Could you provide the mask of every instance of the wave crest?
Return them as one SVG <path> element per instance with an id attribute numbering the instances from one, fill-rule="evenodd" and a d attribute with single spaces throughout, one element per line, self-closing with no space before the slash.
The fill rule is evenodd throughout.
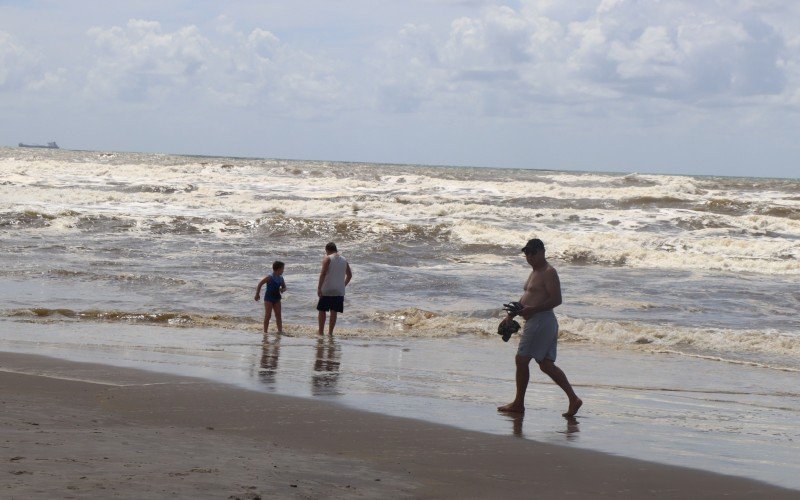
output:
<path id="1" fill-rule="evenodd" d="M 800 369 L 800 340 L 797 333 L 748 329 L 697 328 L 668 324 L 576 318 L 559 314 L 559 340 L 569 343 L 591 342 L 612 347 L 705 356 L 712 356 L 716 359 L 732 361 L 756 361 L 760 358 L 781 361 L 780 366 L 771 361 L 765 366 L 784 369 Z M 484 311 L 488 316 L 479 317 L 463 314 L 448 314 L 415 308 L 375 312 L 367 319 L 373 326 L 337 328 L 337 336 L 344 338 L 442 338 L 466 336 L 495 339 L 501 311 Z M 173 311 L 157 312 L 144 312 L 35 308 L 5 310 L 0 315 L 13 319 L 32 321 L 86 321 L 118 323 L 148 324 L 157 326 L 234 329 L 261 333 L 261 318 Z M 300 325 L 284 324 L 287 335 L 312 337 L 316 335 L 316 325 Z"/>

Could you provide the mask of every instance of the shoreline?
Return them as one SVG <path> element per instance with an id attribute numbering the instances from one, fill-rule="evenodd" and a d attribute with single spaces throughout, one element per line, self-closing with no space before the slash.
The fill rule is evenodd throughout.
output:
<path id="1" fill-rule="evenodd" d="M 91 363 L 78 363 L 34 355 L 0 352 L 2 387 L 5 468 L 10 477 L 5 489 L 14 499 L 44 493 L 78 497 L 102 494 L 133 498 L 179 496 L 258 498 L 262 495 L 317 497 L 490 497 L 529 498 L 531 494 L 639 498 L 645 495 L 743 498 L 755 495 L 794 499 L 798 492 L 743 478 L 620 457 L 599 452 L 465 430 L 434 423 L 366 412 L 324 401 L 258 392 L 205 380 Z"/>
<path id="2" fill-rule="evenodd" d="M 795 424 L 800 411 L 794 375 L 755 367 L 728 365 L 675 355 L 655 355 L 571 343 L 559 362 L 588 405 L 583 408 L 574 426 L 561 417 L 566 402 L 560 389 L 536 371 L 528 388 L 528 410 L 523 420 L 515 420 L 494 410 L 514 395 L 513 346 L 470 339 L 398 339 L 390 341 L 291 337 L 254 337 L 251 333 L 191 328 L 165 331 L 138 325 L 119 325 L 112 332 L 103 324 L 43 324 L 15 322 L 3 335 L 0 350 L 49 357 L 81 363 L 97 363 L 181 377 L 187 376 L 261 392 L 330 402 L 357 410 L 428 422 L 466 430 L 597 451 L 602 453 L 756 480 L 787 488 L 800 489 L 794 445 L 800 437 Z"/>

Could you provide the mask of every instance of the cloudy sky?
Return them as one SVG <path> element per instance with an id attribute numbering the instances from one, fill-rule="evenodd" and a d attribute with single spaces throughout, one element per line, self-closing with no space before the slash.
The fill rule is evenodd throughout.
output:
<path id="1" fill-rule="evenodd" d="M 131 0 L 117 3 L 104 0 L 0 0 L 0 145 L 56 140 L 66 148 L 315 159 L 561 169 L 800 177 L 800 2 L 793 0 L 492 0 L 297 0 L 293 1 Z"/>

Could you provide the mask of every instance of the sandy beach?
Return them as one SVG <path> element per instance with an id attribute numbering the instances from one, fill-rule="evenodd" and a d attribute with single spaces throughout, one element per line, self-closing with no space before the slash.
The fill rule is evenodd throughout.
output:
<path id="1" fill-rule="evenodd" d="M 1 353 L 0 358 L 4 470 L 7 475 L 2 496 L 9 498 L 49 497 L 54 498 L 155 498 L 176 497 L 227 498 L 290 497 L 306 498 L 361 497 L 471 498 L 590 497 L 641 498 L 645 496 L 696 498 L 796 498 L 798 492 L 744 479 L 629 459 L 505 436 L 477 433 L 419 421 L 362 412 L 321 401 L 254 392 L 204 380 L 20 354 Z"/>

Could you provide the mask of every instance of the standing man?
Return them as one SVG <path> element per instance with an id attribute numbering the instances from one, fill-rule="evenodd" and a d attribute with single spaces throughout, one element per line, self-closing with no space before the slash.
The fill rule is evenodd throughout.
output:
<path id="1" fill-rule="evenodd" d="M 558 325 L 553 309 L 562 303 L 560 282 L 557 272 L 545 259 L 545 247 L 541 239 L 530 239 L 522 250 L 532 270 L 524 286 L 524 292 L 519 301 L 525 308 L 516 313 L 526 319 L 515 360 L 516 364 L 516 396 L 513 402 L 507 405 L 498 407 L 498 411 L 512 413 L 525 413 L 524 400 L 529 380 L 529 361 L 534 358 L 542 371 L 564 390 L 569 400 L 568 411 L 562 414 L 565 417 L 573 417 L 582 405 L 582 401 L 575 393 L 564 372 L 555 365 L 557 347 Z M 515 314 L 510 313 L 504 321 L 511 321 Z"/>
<path id="2" fill-rule="evenodd" d="M 326 319 L 326 313 L 330 311 L 329 335 L 333 334 L 338 312 L 342 314 L 345 288 L 352 278 L 352 273 L 348 262 L 339 254 L 335 243 L 329 242 L 325 247 L 326 255 L 322 263 L 322 267 L 319 279 L 317 293 L 319 299 L 317 307 L 318 313 L 319 335 L 323 335 Z"/>

